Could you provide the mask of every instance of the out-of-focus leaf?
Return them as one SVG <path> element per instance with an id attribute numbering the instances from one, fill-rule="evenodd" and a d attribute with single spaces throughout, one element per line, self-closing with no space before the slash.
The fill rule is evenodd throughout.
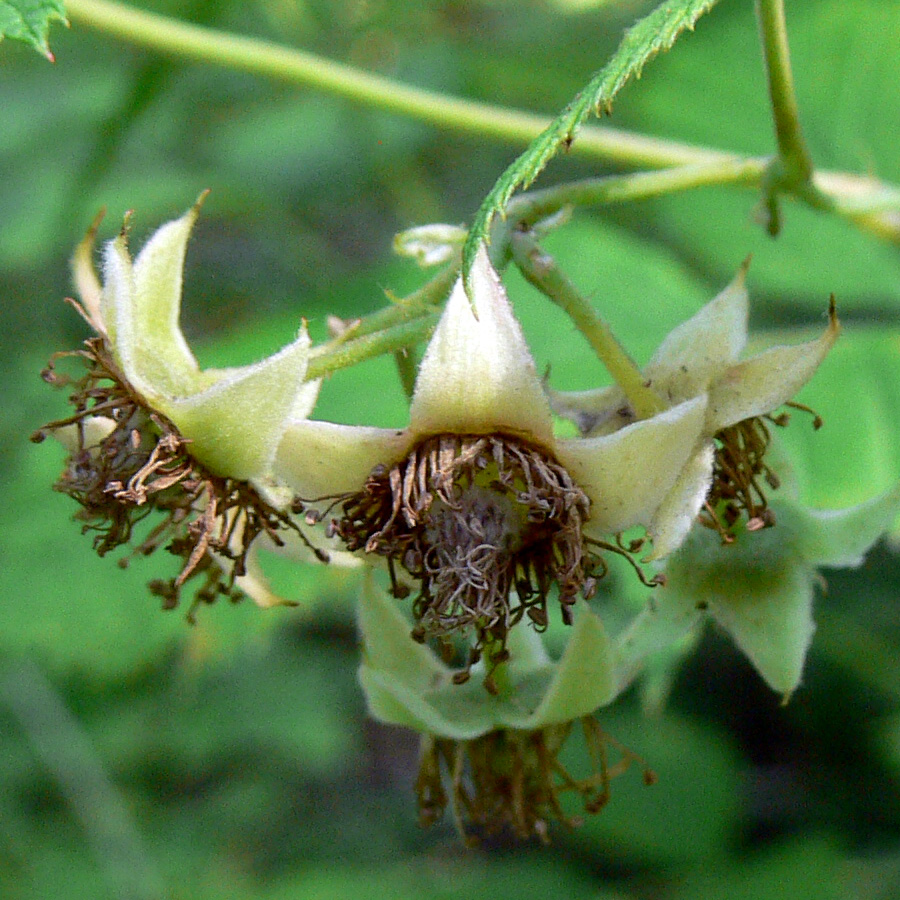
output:
<path id="1" fill-rule="evenodd" d="M 852 325 L 846 329 L 817 374 L 797 398 L 814 408 L 824 419 L 824 426 L 816 432 L 811 426 L 810 416 L 794 411 L 788 428 L 774 428 L 793 473 L 800 496 L 812 506 L 839 508 L 862 502 L 889 488 L 900 479 L 900 443 L 896 440 L 900 429 L 900 334 L 893 330 L 871 328 L 855 330 Z"/>
<path id="2" fill-rule="evenodd" d="M 640 768 L 636 766 L 612 782 L 610 802 L 596 815 L 586 817 L 584 825 L 568 839 L 571 843 L 584 849 L 599 846 L 613 847 L 618 857 L 644 862 L 685 863 L 717 858 L 735 837 L 729 830 L 737 816 L 740 801 L 739 784 L 732 751 L 724 737 L 693 723 L 670 710 L 664 718 L 649 720 L 623 709 L 620 704 L 597 716 L 601 727 L 613 738 L 641 757 L 657 776 L 657 783 L 647 786 L 642 781 Z M 563 760 L 572 774 L 580 772 L 578 758 Z M 679 828 L 672 828 L 674 822 L 682 823 Z M 610 757 L 616 758 L 615 751 L 610 749 Z"/>
<path id="3" fill-rule="evenodd" d="M 23 41 L 53 62 L 54 58 L 49 46 L 48 37 L 51 22 L 59 21 L 67 24 L 63 3 L 58 0 L 0 0 L 0 40 L 6 37 Z"/>
<path id="4" fill-rule="evenodd" d="M 518 900 L 543 900 L 550 895 L 597 900 L 629 900 L 629 895 L 618 891 L 605 890 L 582 872 L 556 859 L 550 864 L 537 859 L 493 858 L 488 861 L 482 854 L 473 853 L 446 860 L 413 859 L 401 864 L 364 868 L 345 864 L 304 870 L 296 879 L 284 879 L 280 884 L 253 896 L 259 900 L 293 900 L 298 897 L 309 897 L 318 900 L 345 900 L 352 897 L 369 897 L 376 884 L 378 897 L 387 900 L 486 900 L 506 895 L 513 884 Z"/>
<path id="5" fill-rule="evenodd" d="M 720 900 L 723 896 L 733 900 L 781 900 L 788 896 L 793 900 L 841 900 L 856 895 L 846 883 L 847 863 L 835 842 L 808 835 L 784 846 L 771 848 L 751 855 L 726 867 L 718 867 L 713 871 L 697 868 L 690 873 L 671 896 L 672 900 Z"/>
<path id="6" fill-rule="evenodd" d="M 631 77 L 639 77 L 645 64 L 660 52 L 669 49 L 685 29 L 692 29 L 697 20 L 712 8 L 717 0 L 666 0 L 628 30 L 614 55 L 553 122 L 529 146 L 501 176 L 488 194 L 474 218 L 468 240 L 463 251 L 463 268 L 467 278 L 479 244 L 488 239 L 494 215 L 501 213 L 517 188 L 529 186 L 557 153 L 575 139 L 577 130 L 589 117 L 611 111 L 612 100 Z"/>

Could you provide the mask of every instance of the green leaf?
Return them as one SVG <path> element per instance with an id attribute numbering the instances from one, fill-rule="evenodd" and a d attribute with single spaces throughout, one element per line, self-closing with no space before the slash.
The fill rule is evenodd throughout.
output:
<path id="1" fill-rule="evenodd" d="M 52 62 L 54 58 L 48 43 L 48 35 L 51 21 L 60 21 L 68 25 L 65 15 L 63 3 L 58 0 L 0 0 L 0 41 L 4 36 L 26 42 Z"/>
<path id="2" fill-rule="evenodd" d="M 639 77 L 644 64 L 661 51 L 669 49 L 682 31 L 692 28 L 699 17 L 712 8 L 717 0 L 667 0 L 629 29 L 610 60 L 556 118 L 503 173 L 487 196 L 476 214 L 463 254 L 464 270 L 467 279 L 478 245 L 489 238 L 489 232 L 495 213 L 501 213 L 517 188 L 529 186 L 557 153 L 572 142 L 579 127 L 592 115 L 610 111 L 613 98 L 632 76 Z"/>

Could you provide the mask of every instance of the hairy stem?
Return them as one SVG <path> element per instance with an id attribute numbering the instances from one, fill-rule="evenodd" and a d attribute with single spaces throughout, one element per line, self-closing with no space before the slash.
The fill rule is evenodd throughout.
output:
<path id="1" fill-rule="evenodd" d="M 388 110 L 453 132 L 526 145 L 550 124 L 551 118 L 420 89 L 273 42 L 234 35 L 133 8 L 113 0 L 67 0 L 66 11 L 70 20 L 136 45 L 181 58 L 203 62 L 303 86 L 311 86 L 366 106 Z M 736 184 L 759 187 L 766 168 L 753 172 L 762 162 L 733 153 L 633 133 L 605 126 L 584 126 L 568 152 L 611 162 L 645 168 L 690 167 L 681 179 L 656 182 L 655 194 L 684 189 L 701 184 Z M 812 175 L 813 190 L 797 198 L 820 208 L 825 207 L 883 239 L 900 244 L 900 189 L 877 180 L 848 173 L 818 171 Z M 770 71 L 787 72 L 787 81 L 780 75 L 779 84 L 791 88 L 790 69 L 775 64 L 787 58 L 775 54 Z M 793 89 L 782 92 L 787 100 L 772 104 L 776 111 L 791 108 Z M 765 2 L 766 11 L 776 1 Z"/>
<path id="2" fill-rule="evenodd" d="M 708 163 L 692 164 L 656 171 L 590 178 L 523 193 L 514 198 L 508 206 L 506 220 L 508 229 L 527 229 L 540 220 L 553 215 L 567 206 L 606 205 L 650 198 L 706 186 L 729 184 L 751 186 L 759 185 L 769 162 L 768 158 L 734 158 Z"/>
<path id="3" fill-rule="evenodd" d="M 621 387 L 638 418 L 646 418 L 662 411 L 665 405 L 647 384 L 639 368 L 615 337 L 610 327 L 594 308 L 578 291 L 549 254 L 541 249 L 530 232 L 520 231 L 512 234 L 510 240 L 514 260 L 526 279 L 566 312 L 587 340 L 616 383 Z"/>

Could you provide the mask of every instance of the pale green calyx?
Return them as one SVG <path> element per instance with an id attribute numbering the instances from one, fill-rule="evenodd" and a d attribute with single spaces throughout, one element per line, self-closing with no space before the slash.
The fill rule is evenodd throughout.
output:
<path id="1" fill-rule="evenodd" d="M 852 567 L 860 565 L 866 552 L 892 524 L 900 511 L 900 487 L 852 508 L 837 510 L 814 510 L 782 497 L 772 502 L 779 527 L 756 532 L 750 539 L 724 546 L 715 531 L 695 528 L 679 550 L 665 562 L 666 585 L 655 594 L 652 602 L 620 640 L 620 686 L 636 673 L 646 657 L 682 635 L 707 615 L 731 635 L 770 687 L 788 698 L 800 682 L 804 663 L 814 630 L 812 608 L 819 567 Z"/>
<path id="2" fill-rule="evenodd" d="M 499 729 L 533 730 L 578 719 L 609 703 L 615 696 L 613 649 L 601 622 L 587 607 L 581 609 L 560 661 L 551 661 L 538 634 L 528 626 L 510 632 L 510 658 L 502 673 L 502 687 L 496 695 L 483 690 L 478 677 L 461 684 L 453 682 L 456 671 L 443 663 L 429 647 L 409 641 L 410 624 L 395 603 L 368 578 L 362 593 L 359 610 L 364 653 L 359 675 L 371 715 L 386 723 L 406 726 L 422 733 L 455 740 L 469 740 Z M 485 668 L 481 662 L 474 669 Z"/>
<path id="3" fill-rule="evenodd" d="M 708 496 L 714 469 L 714 437 L 739 423 L 769 414 L 790 400 L 813 375 L 839 335 L 839 326 L 832 306 L 826 331 L 816 340 L 795 345 L 774 347 L 740 361 L 747 339 L 748 297 L 745 285 L 746 263 L 731 284 L 695 315 L 670 332 L 643 371 L 647 383 L 669 405 L 682 404 L 693 397 L 708 397 L 704 421 L 696 446 L 667 497 L 660 504 L 648 530 L 654 545 L 652 558 L 664 557 L 680 546 Z M 573 393 L 550 393 L 555 411 L 573 419 L 587 436 L 612 433 L 635 419 L 621 390 L 615 386 L 597 390 Z"/>
<path id="4" fill-rule="evenodd" d="M 103 249 L 102 288 L 97 297 L 96 282 L 83 244 L 74 261 L 75 275 L 88 318 L 106 342 L 126 381 L 150 408 L 166 416 L 189 442 L 192 455 L 215 474 L 253 482 L 266 491 L 272 486 L 271 471 L 276 449 L 288 420 L 308 415 L 315 402 L 319 383 L 305 383 L 310 341 L 302 324 L 296 341 L 261 362 L 237 368 L 201 370 L 183 335 L 179 325 L 183 269 L 188 240 L 199 209 L 199 202 L 186 215 L 159 228 L 132 261 L 124 232 Z"/>
<path id="5" fill-rule="evenodd" d="M 507 634 L 525 615 L 541 630 L 550 622 L 549 603 L 558 603 L 562 622 L 574 623 L 572 608 L 579 597 L 589 597 L 606 568 L 602 552 L 629 554 L 629 548 L 602 538 L 650 520 L 691 457 L 705 419 L 705 396 L 696 397 L 610 435 L 565 440 L 554 437 L 551 410 L 520 327 L 499 278 L 482 247 L 471 270 L 472 294 L 468 298 L 460 278 L 452 291 L 422 361 L 411 402 L 409 427 L 399 431 L 298 420 L 287 428 L 276 458 L 275 474 L 305 502 L 334 497 L 332 528 L 348 549 L 388 560 L 394 596 L 408 595 L 407 575 L 414 587 L 412 605 L 417 641 L 462 633 L 473 634 L 472 665 L 485 653 L 492 659 L 505 656 Z M 490 662 L 485 686 L 490 690 Z"/>
<path id="6" fill-rule="evenodd" d="M 377 464 L 387 465 L 403 457 L 414 445 L 434 435 L 511 435 L 545 450 L 565 467 L 590 500 L 589 533 L 609 534 L 649 521 L 687 463 L 701 433 L 706 415 L 706 396 L 695 395 L 652 418 L 632 424 L 611 435 L 561 440 L 554 437 L 551 411 L 532 358 L 501 283 L 483 246 L 473 264 L 471 304 L 460 279 L 456 284 L 422 361 L 412 399 L 409 427 L 402 431 L 298 420 L 288 426 L 276 457 L 276 473 L 301 496 L 308 499 L 357 491 Z"/>

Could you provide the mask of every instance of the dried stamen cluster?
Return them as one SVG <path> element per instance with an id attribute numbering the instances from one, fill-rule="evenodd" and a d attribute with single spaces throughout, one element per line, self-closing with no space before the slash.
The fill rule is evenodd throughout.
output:
<path id="1" fill-rule="evenodd" d="M 58 356 L 78 356 L 85 362 L 88 372 L 75 382 L 55 371 L 53 361 L 42 376 L 54 386 L 73 386 L 70 402 L 76 408 L 72 416 L 48 424 L 31 436 L 36 443 L 44 440 L 47 434 L 62 429 L 74 434 L 74 446 L 55 488 L 70 496 L 83 506 L 77 517 L 86 522 L 83 532 L 95 531 L 94 548 L 100 556 L 131 542 L 135 527 L 154 511 L 163 516 L 120 563 L 124 568 L 132 556 L 148 556 L 162 545 L 183 562 L 176 578 L 150 581 L 150 590 L 162 598 L 164 608 L 176 608 L 186 581 L 204 575 L 187 615 L 190 619 L 199 603 L 211 603 L 219 596 L 239 597 L 234 580 L 245 573 L 247 555 L 254 540 L 263 532 L 280 546 L 279 530 L 298 528 L 289 515 L 268 505 L 248 483 L 211 474 L 190 455 L 189 443 L 168 419 L 148 408 L 119 371 L 101 337 L 86 340 L 84 350 Z"/>
<path id="2" fill-rule="evenodd" d="M 572 623 L 571 607 L 580 592 L 588 597 L 596 587 L 592 572 L 605 566 L 586 546 L 582 529 L 589 516 L 589 500 L 563 467 L 545 453 L 516 438 L 499 435 L 450 435 L 428 438 L 392 467 L 377 466 L 361 491 L 342 501 L 342 517 L 331 526 L 350 548 L 387 557 L 395 596 L 405 596 L 410 591 L 395 577 L 398 564 L 421 586 L 412 608 L 417 623 L 412 635 L 421 642 L 474 628 L 476 639 L 470 653 L 469 667 L 489 648 L 493 665 L 504 660 L 507 631 L 526 614 L 538 630 L 548 624 L 548 595 L 556 584 L 564 622 Z M 468 667 L 458 675 L 461 682 L 468 676 Z"/>
<path id="3" fill-rule="evenodd" d="M 423 738 L 419 774 L 416 783 L 420 822 L 425 828 L 439 821 L 449 803 L 458 832 L 467 843 L 477 843 L 477 836 L 496 836 L 507 830 L 518 839 L 537 838 L 548 844 L 550 821 L 557 821 L 568 827 L 577 827 L 582 821 L 566 814 L 559 800 L 568 791 L 580 797 L 584 813 L 598 813 L 610 799 L 610 781 L 625 772 L 634 761 L 643 767 L 644 783 L 655 783 L 655 775 L 638 756 L 608 736 L 593 717 L 584 717 L 581 722 L 591 773 L 580 780 L 573 777 L 560 762 L 559 754 L 575 723 L 569 722 L 532 731 L 498 730 L 468 741 L 459 741 L 430 737 Z M 612 765 L 607 754 L 610 744 L 619 751 L 620 758 Z M 444 771 L 450 780 L 450 797 L 444 787 Z"/>
<path id="4" fill-rule="evenodd" d="M 725 544 L 734 541 L 733 527 L 745 513 L 747 517 L 746 528 L 751 532 L 776 525 L 775 516 L 769 505 L 761 480 L 774 491 L 781 485 L 777 475 L 765 461 L 764 457 L 771 441 L 771 435 L 766 421 L 780 427 L 787 426 L 790 414 L 782 413 L 776 416 L 768 415 L 746 419 L 719 431 L 715 436 L 715 451 L 712 484 L 699 519 L 700 523 L 717 531 Z M 786 405 L 814 415 L 813 426 L 816 430 L 822 426 L 822 420 L 809 407 L 789 401 Z"/>

